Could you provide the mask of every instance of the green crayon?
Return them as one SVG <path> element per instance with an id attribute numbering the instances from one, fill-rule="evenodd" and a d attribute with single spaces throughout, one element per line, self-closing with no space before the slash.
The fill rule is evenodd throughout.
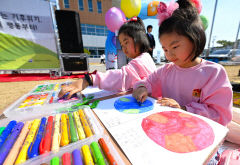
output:
<path id="1" fill-rule="evenodd" d="M 0 135 L 1 135 L 5 128 L 6 127 L 0 127 Z"/>
<path id="2" fill-rule="evenodd" d="M 77 138 L 76 130 L 74 124 L 72 113 L 68 113 L 69 121 L 70 128 L 70 132 L 71 142 L 75 142 L 78 141 L 78 136 Z"/>
<path id="3" fill-rule="evenodd" d="M 59 157 L 53 157 L 50 162 L 50 165 L 59 165 Z"/>
<path id="4" fill-rule="evenodd" d="M 103 156 L 101 152 L 97 142 L 92 142 L 90 145 L 90 147 L 92 151 L 94 160 L 97 165 L 105 165 L 104 157 Z"/>

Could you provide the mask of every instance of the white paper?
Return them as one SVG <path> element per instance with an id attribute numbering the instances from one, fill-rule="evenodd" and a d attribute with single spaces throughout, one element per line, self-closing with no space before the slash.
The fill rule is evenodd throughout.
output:
<path id="1" fill-rule="evenodd" d="M 87 97 L 91 95 L 94 96 L 94 100 L 95 99 L 108 96 L 113 95 L 119 93 L 117 92 L 109 91 L 100 89 L 97 87 L 90 87 L 90 86 L 88 87 L 82 91 L 80 92 L 86 96 L 84 97 Z"/>
<path id="2" fill-rule="evenodd" d="M 94 109 L 95 112 L 106 127 L 115 139 L 129 159 L 132 164 L 137 165 L 155 165 L 164 164 L 171 165 L 182 164 L 186 165 L 199 164 L 203 164 L 216 149 L 223 140 L 228 132 L 227 128 L 211 120 L 204 117 L 183 111 L 179 109 L 172 108 L 160 106 L 159 104 L 156 104 L 156 100 L 149 98 L 154 104 L 153 110 L 144 113 L 134 114 L 128 114 L 117 111 L 114 107 L 114 102 L 121 97 L 117 97 L 103 101 L 101 101 L 96 109 Z M 154 113 L 161 112 L 163 111 L 178 111 L 196 116 L 200 118 L 206 122 L 212 127 L 215 137 L 213 144 L 206 148 L 200 151 L 193 152 L 187 153 L 180 153 L 172 152 L 164 148 L 157 144 L 148 137 L 143 130 L 141 126 L 142 119 Z M 125 97 L 130 95 L 120 96 Z"/>

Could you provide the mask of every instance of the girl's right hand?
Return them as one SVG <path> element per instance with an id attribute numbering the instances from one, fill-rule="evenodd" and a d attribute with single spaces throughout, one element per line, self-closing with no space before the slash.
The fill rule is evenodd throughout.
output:
<path id="1" fill-rule="evenodd" d="M 70 99 L 72 95 L 83 90 L 84 89 L 88 86 L 89 86 L 88 82 L 83 78 L 80 79 L 76 81 L 71 84 L 62 86 L 62 88 L 58 95 L 59 98 L 63 97 L 65 94 L 69 92 L 68 97 L 67 95 L 67 99 Z"/>
<path id="2" fill-rule="evenodd" d="M 137 101 L 142 103 L 143 102 L 147 99 L 148 95 L 148 92 L 146 87 L 142 86 L 139 87 L 133 90 L 133 92 L 132 96 L 135 98 L 136 98 Z"/>

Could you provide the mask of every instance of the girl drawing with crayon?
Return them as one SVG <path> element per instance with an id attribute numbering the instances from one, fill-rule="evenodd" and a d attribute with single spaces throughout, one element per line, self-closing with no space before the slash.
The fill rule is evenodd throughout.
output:
<path id="1" fill-rule="evenodd" d="M 86 74 L 84 78 L 78 80 L 69 85 L 64 86 L 60 92 L 58 96 L 60 97 L 64 96 L 68 92 L 70 93 L 66 98 L 70 98 L 73 94 L 81 91 L 88 86 L 96 86 L 102 89 L 113 91 L 126 91 L 132 88 L 134 83 L 145 78 L 156 69 L 156 67 L 151 57 L 147 52 L 149 49 L 149 42 L 147 38 L 144 25 L 141 19 L 137 17 L 133 17 L 122 25 L 118 33 L 118 37 L 123 51 L 127 56 L 127 57 L 132 58 L 131 62 L 127 65 L 122 67 L 121 69 L 113 70 L 109 70 L 104 73 L 100 72 L 96 72 L 96 74 Z"/>
<path id="2" fill-rule="evenodd" d="M 158 11 L 159 17 L 161 22 L 159 29 L 159 39 L 166 56 L 166 58 L 171 62 L 164 65 L 148 76 L 148 78 L 135 84 L 133 95 L 137 100 L 142 102 L 146 100 L 148 93 L 151 93 L 153 97 L 158 98 L 157 102 L 163 106 L 167 106 L 176 108 L 180 108 L 186 111 L 207 117 L 225 126 L 232 120 L 232 89 L 224 67 L 216 63 L 204 60 L 199 57 L 203 50 L 206 42 L 206 36 L 199 16 L 196 8 L 187 0 L 178 0 L 177 3 L 170 3 L 171 5 L 167 7 L 164 3 L 161 2 Z"/>

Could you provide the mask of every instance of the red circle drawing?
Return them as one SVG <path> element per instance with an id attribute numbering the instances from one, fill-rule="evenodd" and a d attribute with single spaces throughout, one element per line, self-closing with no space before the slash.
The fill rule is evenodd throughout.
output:
<path id="1" fill-rule="evenodd" d="M 142 120 L 142 127 L 147 136 L 156 143 L 168 150 L 179 153 L 185 153 L 197 151 L 204 149 L 212 144 L 214 140 L 214 133 L 210 125 L 201 119 L 197 117 L 188 114 L 175 111 L 164 111 L 166 112 L 161 112 L 153 114 L 147 117 Z"/>

